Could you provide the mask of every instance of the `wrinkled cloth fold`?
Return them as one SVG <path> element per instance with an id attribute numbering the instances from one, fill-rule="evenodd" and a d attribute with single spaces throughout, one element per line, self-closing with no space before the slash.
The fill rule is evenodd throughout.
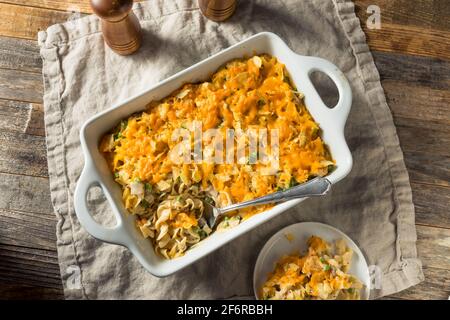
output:
<path id="1" fill-rule="evenodd" d="M 381 86 L 379 76 L 351 1 L 340 0 L 278 1 L 240 1 L 235 14 L 225 23 L 217 23 L 206 19 L 198 8 L 197 1 L 181 0 L 166 1 L 156 0 L 135 4 L 133 9 L 143 27 L 143 45 L 135 55 L 125 57 L 115 54 L 104 43 L 98 18 L 91 16 L 55 25 L 38 34 L 43 62 L 45 119 L 51 196 L 57 219 L 57 249 L 64 291 L 66 299 L 210 299 L 252 296 L 252 271 L 259 251 L 272 234 L 290 224 L 303 221 L 316 221 L 329 224 L 347 233 L 361 248 L 371 266 L 375 289 L 371 296 L 375 298 L 401 291 L 423 280 L 422 268 L 416 252 L 416 233 L 410 184 L 392 117 Z M 147 272 L 126 248 L 101 242 L 90 236 L 80 225 L 73 208 L 73 193 L 83 166 L 83 158 L 79 138 L 80 126 L 92 116 L 146 89 L 167 77 L 235 43 L 261 31 L 276 32 L 296 53 L 321 57 L 330 60 L 344 72 L 352 86 L 353 103 L 345 131 L 346 138 L 354 158 L 354 166 L 349 176 L 335 186 L 326 198 L 310 199 L 228 244 L 187 268 L 171 276 L 160 279 Z M 88 193 L 91 206 L 97 220 L 106 225 L 115 223 L 105 198 L 97 188 Z M 325 101 L 334 89 L 325 81 L 321 81 L 318 87 Z"/>

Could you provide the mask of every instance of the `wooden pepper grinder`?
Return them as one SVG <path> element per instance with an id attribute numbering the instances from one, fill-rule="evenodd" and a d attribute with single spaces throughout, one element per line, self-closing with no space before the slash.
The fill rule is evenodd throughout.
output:
<path id="1" fill-rule="evenodd" d="M 199 6 L 203 14 L 208 18 L 214 21 L 220 22 L 225 20 L 229 18 L 234 12 L 236 7 L 236 0 L 198 0 Z"/>
<path id="2" fill-rule="evenodd" d="M 121 55 L 128 55 L 133 53 L 140 48 L 142 37 L 141 28 L 138 19 L 132 11 L 133 0 L 91 0 L 91 6 L 95 14 L 97 14 L 101 19 L 101 26 L 104 39 L 108 46 L 117 53 Z"/>

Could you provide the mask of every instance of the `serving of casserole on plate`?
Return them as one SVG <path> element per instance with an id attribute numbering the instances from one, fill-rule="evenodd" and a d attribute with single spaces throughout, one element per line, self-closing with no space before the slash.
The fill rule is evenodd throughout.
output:
<path id="1" fill-rule="evenodd" d="M 364 255 L 352 239 L 341 231 L 329 225 L 313 222 L 303 222 L 290 225 L 280 230 L 271 237 L 261 250 L 255 264 L 253 280 L 254 290 L 256 299 L 283 300 L 369 300 L 371 284 L 370 272 Z"/>
<path id="2" fill-rule="evenodd" d="M 81 129 L 80 136 L 85 158 L 85 166 L 75 192 L 75 209 L 81 223 L 95 238 L 128 247 L 148 271 L 157 276 L 165 276 L 183 268 L 235 238 L 302 201 L 294 200 L 274 206 L 262 206 L 240 211 L 224 219 L 214 231 L 209 228 L 202 217 L 203 201 L 208 201 L 218 206 L 244 201 L 296 185 L 316 176 L 326 176 L 333 184 L 346 176 L 351 169 L 352 159 L 343 135 L 344 125 L 351 106 L 351 90 L 343 74 L 332 63 L 319 58 L 300 56 L 290 50 L 278 36 L 270 33 L 260 33 L 221 52 L 173 76 L 141 94 L 90 119 Z M 89 189 L 96 184 L 101 186 L 113 210 L 117 223 L 114 228 L 105 228 L 96 222 L 88 211 L 86 196 Z M 309 74 L 314 71 L 323 71 L 335 82 L 340 96 L 337 105 L 331 109 L 325 106 L 309 79 Z M 200 158 L 196 151 L 196 133 L 204 136 L 200 141 Z M 258 143 L 252 145 L 253 137 Z"/>

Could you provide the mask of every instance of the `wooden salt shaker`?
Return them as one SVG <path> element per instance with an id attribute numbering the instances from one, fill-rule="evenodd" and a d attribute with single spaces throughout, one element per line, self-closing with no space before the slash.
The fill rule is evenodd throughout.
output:
<path id="1" fill-rule="evenodd" d="M 95 14 L 97 14 L 101 19 L 101 26 L 104 39 L 108 46 L 117 53 L 121 55 L 129 55 L 138 50 L 141 44 L 142 37 L 141 28 L 138 19 L 132 11 L 133 0 L 91 0 L 91 6 Z"/>
<path id="2" fill-rule="evenodd" d="M 214 21 L 220 22 L 225 20 L 229 18 L 234 12 L 236 7 L 236 0 L 198 0 L 199 6 L 203 14 L 208 18 Z"/>

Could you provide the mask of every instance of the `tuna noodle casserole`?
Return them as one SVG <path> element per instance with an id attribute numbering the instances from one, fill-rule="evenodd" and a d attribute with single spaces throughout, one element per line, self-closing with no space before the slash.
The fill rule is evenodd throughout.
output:
<path id="1" fill-rule="evenodd" d="M 328 243 L 319 237 L 313 236 L 308 240 L 309 249 L 305 256 L 295 254 L 283 257 L 278 263 L 274 270 L 269 276 L 267 281 L 262 288 L 262 299 L 287 300 L 329 300 L 333 299 L 346 300 L 359 300 L 362 283 L 355 277 L 347 273 L 350 267 L 353 253 L 351 249 L 347 247 L 344 240 L 340 240 L 335 243 L 334 248 Z"/>
<path id="2" fill-rule="evenodd" d="M 137 217 L 136 222 L 143 236 L 151 239 L 157 252 L 167 259 L 182 256 L 186 250 L 206 237 L 213 231 L 207 225 L 203 216 L 203 204 L 206 200 L 219 207 L 261 196 L 302 183 L 315 176 L 326 176 L 334 167 L 334 162 L 320 136 L 320 130 L 303 103 L 303 95 L 292 85 L 284 65 L 270 55 L 261 55 L 246 59 L 233 60 L 213 74 L 209 81 L 185 85 L 163 100 L 149 103 L 144 112 L 132 115 L 103 137 L 99 147 L 106 158 L 115 180 L 122 186 L 124 204 L 128 211 Z M 241 221 L 271 207 L 267 205 L 242 210 L 226 218 L 217 226 L 218 230 L 235 226 Z M 183 155 L 184 161 L 175 161 L 173 156 L 174 150 Z M 248 149 L 254 139 L 259 140 L 258 149 Z M 207 135 L 213 128 L 224 139 Z M 218 145 L 226 147 L 226 152 L 219 152 Z M 200 145 L 196 144 L 198 132 L 201 136 Z M 192 151 L 201 148 L 200 157 Z M 184 142 L 180 150 L 180 137 Z"/>

